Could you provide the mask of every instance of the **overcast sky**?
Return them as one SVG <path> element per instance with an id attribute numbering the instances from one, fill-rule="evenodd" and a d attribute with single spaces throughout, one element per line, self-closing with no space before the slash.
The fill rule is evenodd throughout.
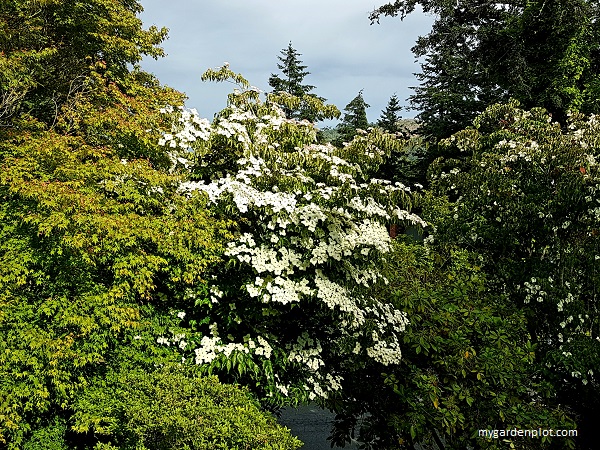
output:
<path id="1" fill-rule="evenodd" d="M 341 110 L 362 88 L 365 101 L 372 106 L 367 111 L 369 121 L 376 121 L 391 95 L 396 93 L 403 103 L 412 92 L 409 88 L 417 83 L 413 73 L 420 71 L 410 50 L 418 36 L 428 34 L 433 18 L 416 12 L 402 22 L 396 18 L 384 18 L 379 25 L 370 25 L 367 13 L 386 1 L 371 3 L 360 0 L 143 0 L 144 11 L 142 19 L 146 28 L 152 25 L 169 27 L 169 39 L 163 44 L 168 56 L 157 61 L 146 59 L 142 65 L 144 69 L 153 73 L 164 83 L 186 93 L 189 98 L 186 106 L 196 108 L 201 115 L 210 119 L 225 106 L 226 96 L 231 90 L 231 85 L 200 82 L 200 76 L 206 68 L 221 66 L 226 60 L 233 71 L 241 73 L 253 85 L 264 91 L 269 91 L 268 79 L 271 73 L 279 73 L 277 56 L 291 41 L 310 73 L 303 82 L 316 86 L 314 93 L 325 98 Z M 415 111 L 403 111 L 403 117 L 414 117 Z"/>

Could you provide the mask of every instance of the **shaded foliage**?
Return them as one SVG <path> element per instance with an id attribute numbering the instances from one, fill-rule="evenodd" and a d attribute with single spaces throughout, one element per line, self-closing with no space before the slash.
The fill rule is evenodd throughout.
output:
<path id="1" fill-rule="evenodd" d="M 565 2 L 557 0 L 543 0 L 535 1 L 513 0 L 500 3 L 491 0 L 481 1 L 454 2 L 443 0 L 398 0 L 375 9 L 371 14 L 371 20 L 378 21 L 381 16 L 398 16 L 404 18 L 419 6 L 427 13 L 436 14 L 436 19 L 429 34 L 419 38 L 413 50 L 416 56 L 424 59 L 421 73 L 416 76 L 421 82 L 410 99 L 422 123 L 422 134 L 438 139 L 446 137 L 468 125 L 489 104 L 508 101 L 510 97 L 518 99 L 527 108 L 543 106 L 558 120 L 564 123 L 570 109 L 589 113 L 598 111 L 598 47 L 600 40 L 598 22 L 599 4 L 594 0 L 580 0 Z"/>
<path id="2" fill-rule="evenodd" d="M 389 280 L 388 291 L 380 293 L 409 314 L 411 321 L 404 334 L 403 359 L 400 364 L 381 371 L 376 367 L 365 365 L 360 376 L 348 381 L 343 390 L 353 400 L 330 405 L 337 413 L 332 442 L 347 442 L 354 432 L 367 449 L 413 449 L 416 443 L 431 448 L 457 449 L 472 448 L 500 449 L 507 447 L 525 449 L 551 448 L 547 440 L 517 439 L 500 441 L 478 437 L 477 429 L 537 428 L 541 422 L 550 428 L 569 428 L 575 426 L 571 418 L 547 396 L 552 392 L 548 383 L 539 380 L 537 369 L 532 365 L 536 350 L 527 333 L 524 313 L 509 307 L 509 301 L 505 296 L 490 293 L 477 255 L 455 248 L 443 253 L 409 242 L 397 242 L 384 270 Z M 562 437 L 556 448 L 572 448 L 573 443 Z"/>
<path id="3" fill-rule="evenodd" d="M 600 243 L 597 230 L 599 221 L 600 183 L 598 168 L 599 126 L 595 116 L 573 115 L 564 129 L 542 109 L 522 110 L 516 102 L 504 105 L 493 105 L 475 120 L 473 127 L 457 133 L 442 144 L 457 157 L 437 160 L 430 168 L 433 194 L 449 200 L 449 214 L 440 216 L 436 222 L 440 241 L 471 249 L 482 256 L 482 267 L 497 291 L 504 292 L 511 300 L 511 307 L 524 312 L 532 341 L 537 345 L 536 362 L 543 377 L 552 387 L 557 402 L 569 407 L 574 413 L 582 433 L 595 421 L 598 395 L 597 367 L 600 363 L 598 292 L 600 268 Z"/>

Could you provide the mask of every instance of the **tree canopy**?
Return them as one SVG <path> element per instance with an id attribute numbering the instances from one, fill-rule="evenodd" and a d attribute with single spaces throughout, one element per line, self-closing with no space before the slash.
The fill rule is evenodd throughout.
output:
<path id="1" fill-rule="evenodd" d="M 205 324 L 184 356 L 233 381 L 253 386 L 263 401 L 282 404 L 342 397 L 343 386 L 364 359 L 385 366 L 399 362 L 401 333 L 405 326 L 404 315 L 386 301 L 370 295 L 371 288 L 385 282 L 377 270 L 377 264 L 390 250 L 390 240 L 385 224 L 391 221 L 425 226 L 419 217 L 409 212 L 413 200 L 406 186 L 368 179 L 397 142 L 376 129 L 341 148 L 316 143 L 317 130 L 313 123 L 286 118 L 282 109 L 268 98 L 264 103 L 246 80 L 225 67 L 205 72 L 204 79 L 239 82 L 239 93 L 230 96 L 229 106 L 210 124 L 190 115 L 174 123 L 176 131 L 165 144 L 175 143 L 174 148 L 192 146 L 193 153 L 182 153 L 180 157 L 189 159 L 191 179 L 180 186 L 184 192 L 205 192 L 216 209 L 241 224 L 237 234 L 227 245 L 228 265 L 221 268 L 210 288 L 210 300 L 192 305 L 187 313 Z M 215 172 L 215 159 L 228 162 Z M 200 137 L 192 142 L 190 136 Z"/>
<path id="2" fill-rule="evenodd" d="M 158 45 L 165 38 L 167 30 L 153 27 L 145 31 L 137 14 L 143 10 L 140 2 L 133 0 L 114 0 L 68 1 L 56 0 L 34 1 L 8 0 L 0 5 L 0 97 L 0 125 L 9 126 L 17 113 L 26 113 L 50 125 L 54 123 L 62 105 L 75 99 L 76 95 L 89 89 L 89 77 L 92 72 L 101 72 L 107 81 L 118 82 L 129 72 L 129 66 L 138 63 L 144 55 L 158 57 L 164 54 Z"/>
<path id="3" fill-rule="evenodd" d="M 0 6 L 2 82 L 0 91 L 4 100 L 0 133 L 0 402 L 0 447 L 10 449 L 126 448 L 133 443 L 143 445 L 163 433 L 167 448 L 179 448 L 179 441 L 168 444 L 174 423 L 184 440 L 192 434 L 191 416 L 196 416 L 192 404 L 164 402 L 159 412 L 165 417 L 164 427 L 143 431 L 143 423 L 122 419 L 132 412 L 153 414 L 152 400 L 137 397 L 139 404 L 117 398 L 114 386 L 120 380 L 132 381 L 131 389 L 146 389 L 133 381 L 163 379 L 163 384 L 203 385 L 195 366 L 181 369 L 181 356 L 156 342 L 157 336 L 177 330 L 182 322 L 177 313 L 190 288 L 201 290 L 212 267 L 220 261 L 232 222 L 212 217 L 202 197 L 189 198 L 176 190 L 182 176 L 176 171 L 177 161 L 158 143 L 170 121 L 161 110 L 166 105 L 182 105 L 184 95 L 162 85 L 152 76 L 132 66 L 145 54 L 161 55 L 156 45 L 164 36 L 164 31 L 144 31 L 136 14 L 142 9 L 137 1 L 43 2 L 10 1 Z M 299 444 L 244 394 L 209 381 L 210 389 L 197 397 L 209 403 L 224 395 L 236 396 L 235 408 L 243 408 L 252 420 L 243 437 L 224 433 L 234 422 L 246 419 L 230 412 L 221 425 L 206 429 L 224 439 L 248 441 L 249 432 L 268 448 L 295 448 Z M 157 367 L 174 367 L 173 373 L 156 373 Z M 174 396 L 156 387 L 160 395 Z"/>
<path id="4" fill-rule="evenodd" d="M 371 20 L 377 21 L 383 16 L 398 16 L 404 18 L 419 6 L 427 13 L 435 14 L 436 18 L 430 33 L 419 38 L 413 50 L 416 56 L 423 59 L 422 72 L 417 75 L 420 82 L 410 100 L 422 123 L 421 133 L 434 138 L 443 138 L 469 125 L 476 115 L 484 110 L 487 105 L 515 98 L 528 108 L 539 106 L 546 108 L 556 120 L 565 123 L 568 111 L 575 110 L 587 113 L 598 112 L 598 73 L 600 36 L 597 19 L 600 5 L 594 0 L 578 0 L 566 2 L 555 0 L 533 1 L 513 0 L 500 3 L 490 0 L 482 1 L 450 2 L 443 0 L 398 0 L 375 9 L 371 14 Z"/>

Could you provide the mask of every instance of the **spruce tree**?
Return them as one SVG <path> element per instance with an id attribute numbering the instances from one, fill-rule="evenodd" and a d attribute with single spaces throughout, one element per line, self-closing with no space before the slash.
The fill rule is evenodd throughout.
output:
<path id="1" fill-rule="evenodd" d="M 399 102 L 397 95 L 394 93 L 390 98 L 386 107 L 383 111 L 377 123 L 378 126 L 382 128 L 386 131 L 390 133 L 395 133 L 399 131 L 399 125 L 398 123 L 401 118 L 399 112 L 403 109 Z"/>
<path id="2" fill-rule="evenodd" d="M 345 106 L 344 111 L 345 113 L 342 122 L 336 127 L 339 135 L 335 142 L 336 145 L 341 146 L 345 142 L 350 142 L 358 132 L 357 130 L 366 130 L 369 126 L 366 112 L 366 108 L 371 107 L 365 101 L 363 97 L 363 90 L 361 89 L 358 94 L 353 100 Z"/>
<path id="3" fill-rule="evenodd" d="M 296 107 L 283 106 L 287 118 L 305 119 L 312 121 L 320 120 L 317 113 L 309 105 L 305 96 L 313 97 L 323 102 L 327 99 L 311 94 L 315 86 L 302 83 L 305 77 L 311 73 L 306 70 L 307 66 L 302 64 L 302 61 L 298 58 L 302 55 L 295 49 L 290 41 L 287 48 L 281 51 L 281 56 L 278 56 L 280 63 L 276 64 L 283 74 L 283 77 L 275 74 L 271 74 L 268 83 L 273 89 L 272 93 L 286 93 L 301 99 L 300 104 Z"/>

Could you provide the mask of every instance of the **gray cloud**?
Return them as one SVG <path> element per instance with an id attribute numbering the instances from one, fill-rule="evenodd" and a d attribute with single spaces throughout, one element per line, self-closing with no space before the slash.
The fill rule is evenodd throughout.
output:
<path id="1" fill-rule="evenodd" d="M 241 73 L 253 84 L 264 90 L 270 90 L 267 81 L 270 73 L 278 73 L 277 57 L 289 41 L 302 55 L 301 59 L 311 73 L 304 81 L 317 87 L 314 91 L 341 109 L 363 88 L 365 100 L 372 106 L 368 110 L 369 120 L 375 121 L 393 93 L 404 99 L 411 93 L 408 87 L 416 85 L 417 81 L 412 74 L 420 70 L 410 50 L 419 35 L 427 34 L 433 19 L 422 14 L 414 14 L 402 22 L 396 19 L 382 20 L 381 25 L 370 25 L 367 15 L 375 7 L 360 0 L 171 0 L 143 0 L 144 11 L 142 18 L 145 26 L 155 25 L 169 27 L 169 39 L 163 46 L 169 56 L 157 61 L 147 59 L 142 63 L 143 68 L 156 74 L 162 82 L 186 93 L 189 97 L 188 106 L 197 108 L 203 116 L 210 117 L 225 106 L 226 96 L 231 90 L 231 86 L 200 82 L 200 74 L 209 67 L 217 67 L 227 60 L 233 70 Z M 407 112 L 405 116 L 413 116 L 413 112 Z"/>

